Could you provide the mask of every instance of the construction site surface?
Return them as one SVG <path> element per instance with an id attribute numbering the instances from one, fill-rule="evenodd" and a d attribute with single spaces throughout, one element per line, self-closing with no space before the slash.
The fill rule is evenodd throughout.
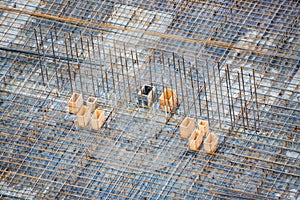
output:
<path id="1" fill-rule="evenodd" d="M 0 199 L 251 199 L 300 199 L 300 35 L 300 2 L 296 0 L 184 0 L 88 0 L 1 0 L 0 5 Z M 204 151 L 203 145 L 190 148 L 187 136 L 181 137 L 180 132 L 182 122 L 188 117 L 189 121 L 183 125 L 194 129 L 201 120 L 208 121 L 210 134 L 205 144 L 209 146 L 216 137 L 217 143 L 211 152 Z M 194 134 L 192 140 L 202 141 L 202 136 Z"/>

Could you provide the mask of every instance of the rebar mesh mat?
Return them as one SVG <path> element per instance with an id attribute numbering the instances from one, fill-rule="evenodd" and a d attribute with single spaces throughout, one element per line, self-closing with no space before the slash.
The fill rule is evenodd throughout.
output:
<path id="1" fill-rule="evenodd" d="M 252 1 L 248 0 L 182 1 L 155 0 L 139 1 L 105 0 L 101 1 L 27 0 L 2 0 L 0 4 L 0 178 L 0 199 L 206 199 L 300 199 L 300 130 L 300 92 L 299 88 L 300 74 L 300 1 L 280 0 Z M 179 127 L 186 116 L 209 121 L 210 128 L 219 138 L 218 148 L 214 154 L 206 154 L 201 147 L 199 152 L 188 151 L 188 141 L 180 138 Z M 90 96 L 97 97 L 98 108 L 105 110 L 105 125 L 98 131 L 78 127 L 76 116 L 69 113 L 68 101 L 74 91 L 82 93 L 85 101 Z M 178 95 L 178 108 L 172 114 L 161 110 L 158 98 L 165 89 L 173 89 Z M 144 84 L 156 87 L 156 96 L 153 106 L 141 106 L 138 100 L 138 92 Z"/>

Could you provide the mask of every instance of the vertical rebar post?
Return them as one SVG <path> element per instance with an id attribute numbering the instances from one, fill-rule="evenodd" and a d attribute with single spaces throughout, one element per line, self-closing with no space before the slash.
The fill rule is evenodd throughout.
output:
<path id="1" fill-rule="evenodd" d="M 44 74 L 42 65 L 40 55 L 39 45 L 37 36 L 36 29 L 34 29 L 34 33 L 35 37 L 36 45 L 38 55 L 38 59 L 41 72 L 42 77 L 43 85 L 45 85 Z"/>
<path id="2" fill-rule="evenodd" d="M 64 39 L 65 44 L 64 42 L 65 46 L 65 50 L 67 58 L 67 63 L 69 78 L 71 93 L 75 92 L 73 90 L 72 78 L 71 71 L 71 69 L 69 59 L 69 55 L 67 42 L 67 38 Z"/>

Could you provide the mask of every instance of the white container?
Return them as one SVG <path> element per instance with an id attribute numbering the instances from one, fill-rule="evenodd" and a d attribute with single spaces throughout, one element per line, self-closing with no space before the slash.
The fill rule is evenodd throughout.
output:
<path id="1" fill-rule="evenodd" d="M 156 94 L 156 88 L 154 86 L 148 85 L 144 85 L 140 91 L 138 93 L 138 101 L 139 105 L 144 106 L 151 106 L 154 102 L 154 101 Z"/>

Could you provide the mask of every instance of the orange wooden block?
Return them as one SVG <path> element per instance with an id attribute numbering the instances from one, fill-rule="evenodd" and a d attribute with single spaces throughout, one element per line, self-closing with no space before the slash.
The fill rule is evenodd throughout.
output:
<path id="1" fill-rule="evenodd" d="M 203 139 L 203 132 L 199 131 L 200 130 L 195 129 L 189 138 L 189 150 L 198 151 L 200 150 L 200 147 L 202 143 Z"/>
<path id="2" fill-rule="evenodd" d="M 105 112 L 104 110 L 96 109 L 92 116 L 91 121 L 91 129 L 94 130 L 98 130 L 102 127 L 105 122 Z"/>
<path id="3" fill-rule="evenodd" d="M 73 93 L 73 94 L 69 100 L 68 102 L 69 112 L 73 114 L 76 114 L 80 109 L 83 105 L 83 99 L 82 94 L 77 93 Z"/>
<path id="4" fill-rule="evenodd" d="M 181 138 L 188 139 L 194 130 L 195 128 L 195 120 L 194 118 L 186 117 L 182 122 L 180 126 L 180 134 Z"/>
<path id="5" fill-rule="evenodd" d="M 97 98 L 93 97 L 90 97 L 87 99 L 87 103 L 86 101 L 87 106 L 90 110 L 90 112 L 94 112 L 97 106 Z"/>
<path id="6" fill-rule="evenodd" d="M 204 151 L 207 153 L 214 153 L 218 145 L 218 139 L 217 135 L 213 134 L 215 133 L 210 133 L 206 139 L 205 138 L 204 145 Z"/>
<path id="7" fill-rule="evenodd" d="M 168 112 L 173 112 L 177 107 L 177 95 L 175 90 L 169 89 L 165 89 L 163 93 L 161 95 L 159 99 L 160 105 L 161 110 Z"/>
<path id="8" fill-rule="evenodd" d="M 198 129 L 200 130 L 204 129 L 204 136 L 205 138 L 208 134 L 209 130 L 209 125 L 208 121 L 204 120 L 200 120 L 198 124 Z"/>
<path id="9" fill-rule="evenodd" d="M 86 127 L 88 124 L 90 120 L 91 116 L 91 114 L 89 108 L 86 106 L 82 106 L 78 113 L 77 114 L 78 127 Z"/>

